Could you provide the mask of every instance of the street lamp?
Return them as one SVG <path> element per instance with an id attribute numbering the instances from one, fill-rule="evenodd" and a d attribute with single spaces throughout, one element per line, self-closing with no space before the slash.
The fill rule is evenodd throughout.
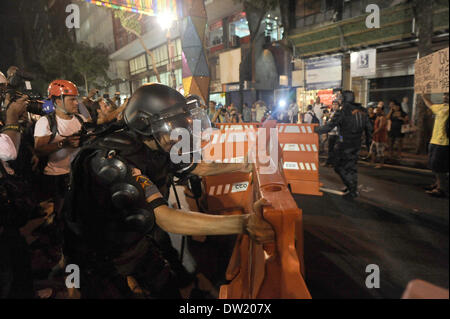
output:
<path id="1" fill-rule="evenodd" d="M 174 71 L 173 60 L 173 51 L 171 39 L 171 32 L 170 32 L 172 24 L 176 19 L 175 15 L 169 11 L 165 11 L 158 15 L 157 19 L 158 23 L 163 30 L 167 30 L 166 36 L 167 40 L 168 53 L 169 61 L 169 69 L 171 76 L 171 86 L 176 89 L 176 79 Z"/>

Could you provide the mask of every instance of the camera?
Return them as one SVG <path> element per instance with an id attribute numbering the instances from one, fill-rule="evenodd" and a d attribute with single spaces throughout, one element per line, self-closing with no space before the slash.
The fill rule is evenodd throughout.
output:
<path id="1" fill-rule="evenodd" d="M 38 115 L 45 115 L 43 108 L 44 101 L 42 95 L 32 90 L 31 84 L 29 81 L 33 80 L 34 76 L 31 74 L 18 69 L 8 77 L 8 83 L 6 89 L 4 93 L 9 93 L 10 97 L 10 102 L 14 102 L 21 98 L 21 97 L 25 95 L 29 97 L 29 102 L 27 108 L 27 112 Z"/>
<path id="2" fill-rule="evenodd" d="M 27 108 L 27 112 L 38 115 L 45 115 L 46 113 L 43 108 L 44 103 L 43 98 L 39 93 L 34 92 L 30 90 L 27 90 L 23 93 L 18 91 L 14 92 L 14 95 L 12 95 L 10 102 L 14 102 L 20 98 L 24 95 L 28 95 L 29 101 Z"/>

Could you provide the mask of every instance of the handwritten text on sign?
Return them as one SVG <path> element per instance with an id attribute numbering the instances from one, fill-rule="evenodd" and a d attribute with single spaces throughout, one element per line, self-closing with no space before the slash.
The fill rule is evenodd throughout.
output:
<path id="1" fill-rule="evenodd" d="M 415 93 L 443 93 L 449 91 L 449 48 L 446 48 L 419 59 L 415 63 Z"/>

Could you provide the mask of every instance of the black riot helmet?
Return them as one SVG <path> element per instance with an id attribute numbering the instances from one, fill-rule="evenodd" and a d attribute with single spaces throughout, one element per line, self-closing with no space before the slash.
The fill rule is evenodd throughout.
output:
<path id="1" fill-rule="evenodd" d="M 354 103 L 355 99 L 354 92 L 349 90 L 345 90 L 347 91 L 343 91 L 343 102 L 346 103 Z"/>
<path id="2" fill-rule="evenodd" d="M 209 118 L 196 99 L 192 99 L 187 100 L 177 91 L 165 85 L 156 83 L 152 83 L 141 86 L 132 96 L 124 112 L 124 119 L 126 124 L 129 128 L 137 133 L 146 137 L 153 137 L 161 148 L 166 152 L 170 152 L 171 148 L 178 141 L 172 137 L 188 132 L 192 141 L 197 131 L 194 129 L 194 125 L 201 130 L 198 137 L 201 139 L 201 132 L 212 127 Z M 190 152 L 194 152 L 191 148 Z"/>

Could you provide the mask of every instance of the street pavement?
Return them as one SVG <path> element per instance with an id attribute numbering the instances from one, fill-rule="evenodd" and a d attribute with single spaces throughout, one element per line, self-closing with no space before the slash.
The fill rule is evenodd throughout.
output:
<path id="1" fill-rule="evenodd" d="M 361 196 L 352 202 L 332 193 L 324 193 L 322 197 L 294 195 L 295 200 L 303 212 L 304 228 L 304 249 L 306 272 L 306 281 L 313 298 L 400 298 L 409 281 L 418 278 L 448 289 L 449 285 L 449 200 L 433 198 L 424 193 L 423 187 L 433 183 L 433 175 L 398 170 L 389 168 L 375 169 L 362 164 L 359 168 L 359 187 Z M 338 190 L 343 188 L 339 178 L 331 168 L 320 168 L 320 178 L 324 188 Z M 366 288 L 366 267 L 371 264 L 379 265 L 380 274 L 380 288 Z"/>

